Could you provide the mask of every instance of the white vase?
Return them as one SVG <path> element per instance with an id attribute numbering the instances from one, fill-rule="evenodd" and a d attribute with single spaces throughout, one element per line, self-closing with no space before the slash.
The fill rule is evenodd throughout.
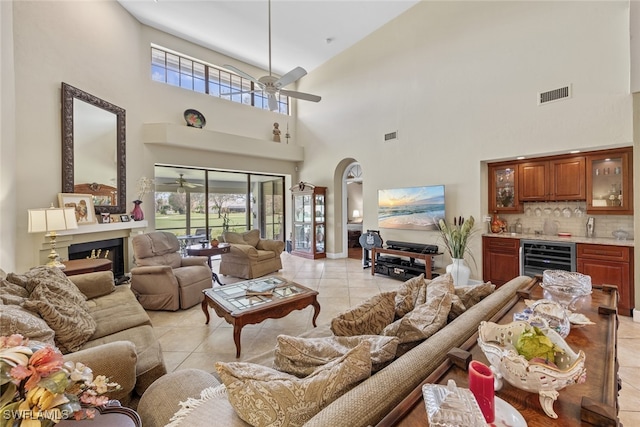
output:
<path id="1" fill-rule="evenodd" d="M 464 259 L 452 259 L 452 264 L 446 266 L 446 272 L 451 274 L 454 282 L 454 286 L 467 286 L 470 276 L 470 268 L 466 264 Z"/>

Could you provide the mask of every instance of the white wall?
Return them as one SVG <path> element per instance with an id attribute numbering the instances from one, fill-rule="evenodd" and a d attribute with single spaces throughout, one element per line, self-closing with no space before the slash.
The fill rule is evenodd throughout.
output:
<path id="1" fill-rule="evenodd" d="M 12 162 L 5 152 L 10 154 L 12 139 L 4 123 L 14 121 L 4 105 L 13 110 L 11 96 L 5 97 L 4 89 L 13 87 L 3 79 L 2 114 L 2 219 L 1 223 L 2 251 L 1 266 L 8 271 L 24 271 L 38 263 L 36 247 L 43 237 L 29 235 L 26 230 L 26 213 L 29 208 L 45 207 L 57 201 L 57 195 L 61 190 L 61 131 L 60 86 L 63 81 L 125 109 L 127 121 L 127 210 L 131 209 L 138 179 L 142 176 L 153 177 L 153 163 L 162 163 L 293 175 L 296 180 L 295 163 L 276 160 L 265 160 L 206 151 L 182 150 L 170 147 L 146 146 L 142 143 L 143 124 L 163 122 L 184 124 L 183 113 L 186 108 L 195 108 L 205 114 L 208 129 L 270 141 L 273 122 L 278 121 L 286 128 L 286 116 L 245 106 L 150 81 L 150 42 L 154 42 L 216 64 L 229 63 L 230 59 L 142 25 L 116 2 L 92 1 L 88 2 L 68 1 L 38 2 L 22 1 L 17 2 L 2 2 L 3 73 L 6 59 L 11 59 L 10 49 L 5 50 L 5 32 L 9 32 L 13 23 L 14 41 L 7 47 L 15 49 L 15 121 L 17 162 Z M 147 194 L 145 204 L 151 229 L 155 225 L 150 211 L 153 198 Z M 261 77 L 264 73 L 236 62 L 230 62 Z M 290 143 L 295 143 L 295 123 L 292 119 L 290 125 L 294 138 Z M 14 13 L 13 18 L 4 11 L 12 6 Z M 12 193 L 5 190 L 15 190 L 16 201 L 11 201 Z M 11 242 L 11 234 L 17 236 L 15 244 Z M 10 71 L 14 69 L 12 61 L 8 66 Z"/>
<path id="2" fill-rule="evenodd" d="M 631 82 L 630 87 L 632 93 L 640 92 L 640 2 L 636 1 L 629 1 L 630 13 L 630 53 L 631 63 L 630 74 Z"/>
<path id="3" fill-rule="evenodd" d="M 0 267 L 7 272 L 12 271 L 15 267 L 16 218 L 15 211 L 16 200 L 15 151 L 16 142 L 15 135 L 15 123 L 14 104 L 15 100 L 14 83 L 13 36 L 13 27 L 12 22 L 13 8 L 11 2 L 0 2 L 0 49 L 2 56 L 0 60 L 0 243 Z"/>
<path id="4" fill-rule="evenodd" d="M 300 90 L 316 93 L 324 97 L 319 104 L 300 104 L 298 129 L 305 146 L 305 161 L 301 169 L 301 179 L 329 187 L 329 194 L 337 191 L 327 172 L 327 165 L 337 165 L 342 158 L 353 157 L 362 165 L 364 177 L 364 229 L 377 229 L 377 189 L 436 184 L 446 185 L 446 209 L 449 216 L 474 215 L 478 220 L 486 211 L 486 173 L 480 164 L 483 160 L 611 146 L 632 144 L 632 101 L 629 92 L 629 39 L 628 6 L 623 2 L 475 2 L 422 2 L 353 47 L 312 72 L 301 81 Z M 560 87 L 572 83 L 573 98 L 538 107 L 536 93 Z M 382 229 L 383 239 L 431 242 L 439 240 L 436 232 L 411 232 Z M 340 252 L 341 235 L 328 238 L 328 252 Z M 383 133 L 399 131 L 399 141 L 384 143 Z M 480 239 L 476 239 L 476 259 L 480 260 Z"/>

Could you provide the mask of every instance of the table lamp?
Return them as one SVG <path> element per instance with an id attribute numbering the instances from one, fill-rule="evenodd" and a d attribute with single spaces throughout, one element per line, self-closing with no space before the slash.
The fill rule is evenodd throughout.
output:
<path id="1" fill-rule="evenodd" d="M 360 218 L 360 211 L 358 209 L 354 209 L 352 213 L 353 220 L 355 221 Z"/>
<path id="2" fill-rule="evenodd" d="M 65 265 L 59 261 L 59 255 L 56 251 L 56 232 L 66 230 L 78 228 L 74 208 L 54 208 L 53 205 L 49 208 L 41 209 L 28 209 L 28 233 L 37 233 L 46 232 L 50 240 L 51 249 L 48 256 L 49 260 L 46 265 L 50 267 L 56 267 L 64 270 Z"/>

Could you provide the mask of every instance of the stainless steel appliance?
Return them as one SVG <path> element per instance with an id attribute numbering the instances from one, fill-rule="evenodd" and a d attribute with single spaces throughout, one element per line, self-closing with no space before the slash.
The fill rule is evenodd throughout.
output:
<path id="1" fill-rule="evenodd" d="M 535 275 L 542 274 L 544 270 L 550 269 L 555 270 L 576 271 L 576 250 L 575 243 L 569 242 L 562 242 L 522 239 L 520 242 L 520 274 L 533 277 Z"/>

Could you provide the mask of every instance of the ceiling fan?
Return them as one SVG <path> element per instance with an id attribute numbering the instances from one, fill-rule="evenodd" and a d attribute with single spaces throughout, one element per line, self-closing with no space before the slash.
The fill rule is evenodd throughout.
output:
<path id="1" fill-rule="evenodd" d="M 232 71 L 242 77 L 251 81 L 259 87 L 249 91 L 241 91 L 224 94 L 222 95 L 233 95 L 260 92 L 263 91 L 267 93 L 268 97 L 268 105 L 270 110 L 274 111 L 278 110 L 278 104 L 276 96 L 278 93 L 285 96 L 315 102 L 319 102 L 322 98 L 319 96 L 302 92 L 283 89 L 283 87 L 295 82 L 308 73 L 301 67 L 297 67 L 287 73 L 279 78 L 272 75 L 271 58 L 271 0 L 268 0 L 268 26 L 269 36 L 268 40 L 269 48 L 269 75 L 256 79 L 239 69 L 231 65 L 223 65 L 223 67 Z"/>
<path id="2" fill-rule="evenodd" d="M 185 187 L 188 188 L 195 188 L 204 186 L 202 184 L 192 183 L 188 181 L 183 177 L 184 173 L 181 173 L 179 178 L 177 179 L 173 182 L 167 183 L 167 185 L 178 186 L 177 192 L 180 193 L 184 193 L 185 191 Z"/>

